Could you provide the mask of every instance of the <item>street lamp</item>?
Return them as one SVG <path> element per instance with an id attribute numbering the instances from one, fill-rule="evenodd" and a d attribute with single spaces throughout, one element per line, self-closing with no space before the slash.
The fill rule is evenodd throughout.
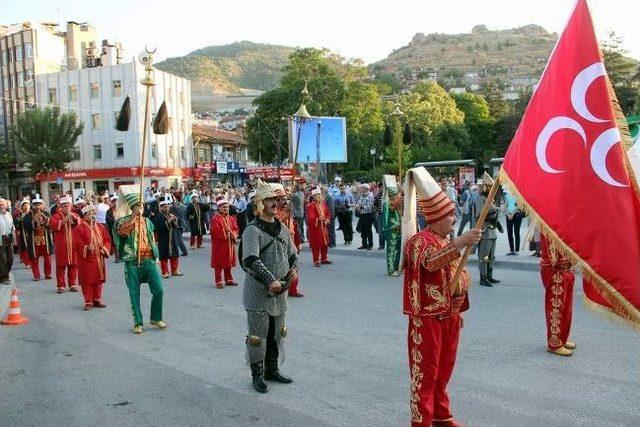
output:
<path id="1" fill-rule="evenodd" d="M 375 169 L 376 152 L 377 152 L 375 147 L 371 147 L 370 149 L 370 153 L 373 158 L 373 168 Z"/>

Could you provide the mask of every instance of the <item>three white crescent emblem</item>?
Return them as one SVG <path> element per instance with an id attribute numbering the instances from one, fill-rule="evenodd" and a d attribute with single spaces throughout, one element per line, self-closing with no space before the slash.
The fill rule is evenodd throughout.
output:
<path id="1" fill-rule="evenodd" d="M 536 143 L 536 159 L 541 169 L 547 173 L 556 174 L 566 172 L 556 169 L 549 165 L 546 154 L 547 145 L 555 132 L 565 129 L 578 133 L 583 141 L 586 149 L 587 143 L 587 137 L 584 129 L 577 120 L 566 116 L 556 116 L 549 120 L 538 136 Z M 571 89 L 571 104 L 578 115 L 588 121 L 595 123 L 603 123 L 609 121 L 597 117 L 590 112 L 586 103 L 586 92 L 593 82 L 598 78 L 606 75 L 604 64 L 599 61 L 582 70 L 574 79 Z M 616 181 L 609 172 L 606 166 L 606 158 L 611 148 L 621 140 L 619 129 L 615 126 L 599 134 L 590 150 L 590 163 L 595 173 L 601 180 L 609 185 L 617 187 L 628 187 L 628 185 Z"/>

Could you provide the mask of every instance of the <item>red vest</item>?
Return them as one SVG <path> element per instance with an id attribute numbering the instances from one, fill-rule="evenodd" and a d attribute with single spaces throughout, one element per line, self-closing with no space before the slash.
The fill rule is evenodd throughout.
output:
<path id="1" fill-rule="evenodd" d="M 469 306 L 466 291 L 469 284 L 469 275 L 465 268 L 460 276 L 461 287 L 464 291 L 460 297 L 451 297 L 450 285 L 459 261 L 460 253 L 447 238 L 442 237 L 427 228 L 410 238 L 405 247 L 404 254 L 404 271 L 403 312 L 408 315 L 422 317 L 436 317 L 447 316 L 454 312 L 466 311 Z"/>

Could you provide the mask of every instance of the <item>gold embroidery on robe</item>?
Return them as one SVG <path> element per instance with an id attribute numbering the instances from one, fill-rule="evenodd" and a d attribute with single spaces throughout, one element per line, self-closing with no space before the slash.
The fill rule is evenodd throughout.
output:
<path id="1" fill-rule="evenodd" d="M 563 299 L 562 295 L 564 291 L 562 285 L 563 281 L 562 272 L 555 272 L 552 279 L 553 283 L 551 289 L 553 296 L 551 300 L 551 304 L 553 308 L 551 311 L 550 320 L 550 328 L 551 336 L 549 340 L 549 344 L 551 348 L 563 346 L 564 344 L 557 335 L 561 332 L 560 327 L 562 318 L 560 310 L 563 304 Z"/>
<path id="2" fill-rule="evenodd" d="M 411 388 L 410 399 L 411 421 L 420 423 L 423 419 L 419 407 L 419 403 L 420 399 L 419 392 L 422 386 L 422 380 L 424 376 L 420 368 L 420 364 L 422 361 L 422 353 L 415 347 L 413 347 L 411 354 Z M 411 318 L 411 334 L 414 345 L 416 346 L 422 343 L 422 337 L 418 330 L 422 323 L 421 319 L 417 318 Z"/>

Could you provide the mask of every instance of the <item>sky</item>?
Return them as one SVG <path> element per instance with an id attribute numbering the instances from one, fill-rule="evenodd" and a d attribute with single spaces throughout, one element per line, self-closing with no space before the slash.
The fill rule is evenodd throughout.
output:
<path id="1" fill-rule="evenodd" d="M 537 0 L 533 1 L 463 0 L 444 1 L 414 0 L 324 0 L 320 1 L 260 0 L 223 1 L 217 0 L 18 0 L 0 0 L 0 23 L 8 24 L 26 21 L 87 22 L 96 28 L 100 38 L 123 42 L 126 56 L 136 56 L 147 44 L 157 48 L 157 60 L 183 55 L 205 46 L 226 44 L 242 40 L 299 47 L 324 47 L 350 58 L 361 58 L 368 64 L 387 57 L 390 52 L 409 43 L 415 33 L 466 33 L 476 24 L 484 24 L 490 29 L 507 29 L 534 23 L 554 32 L 561 32 L 575 4 L 575 0 Z M 603 41 L 612 29 L 625 40 L 624 46 L 632 56 L 640 60 L 640 4 L 630 0 L 590 0 L 590 5 L 598 36 Z"/>

